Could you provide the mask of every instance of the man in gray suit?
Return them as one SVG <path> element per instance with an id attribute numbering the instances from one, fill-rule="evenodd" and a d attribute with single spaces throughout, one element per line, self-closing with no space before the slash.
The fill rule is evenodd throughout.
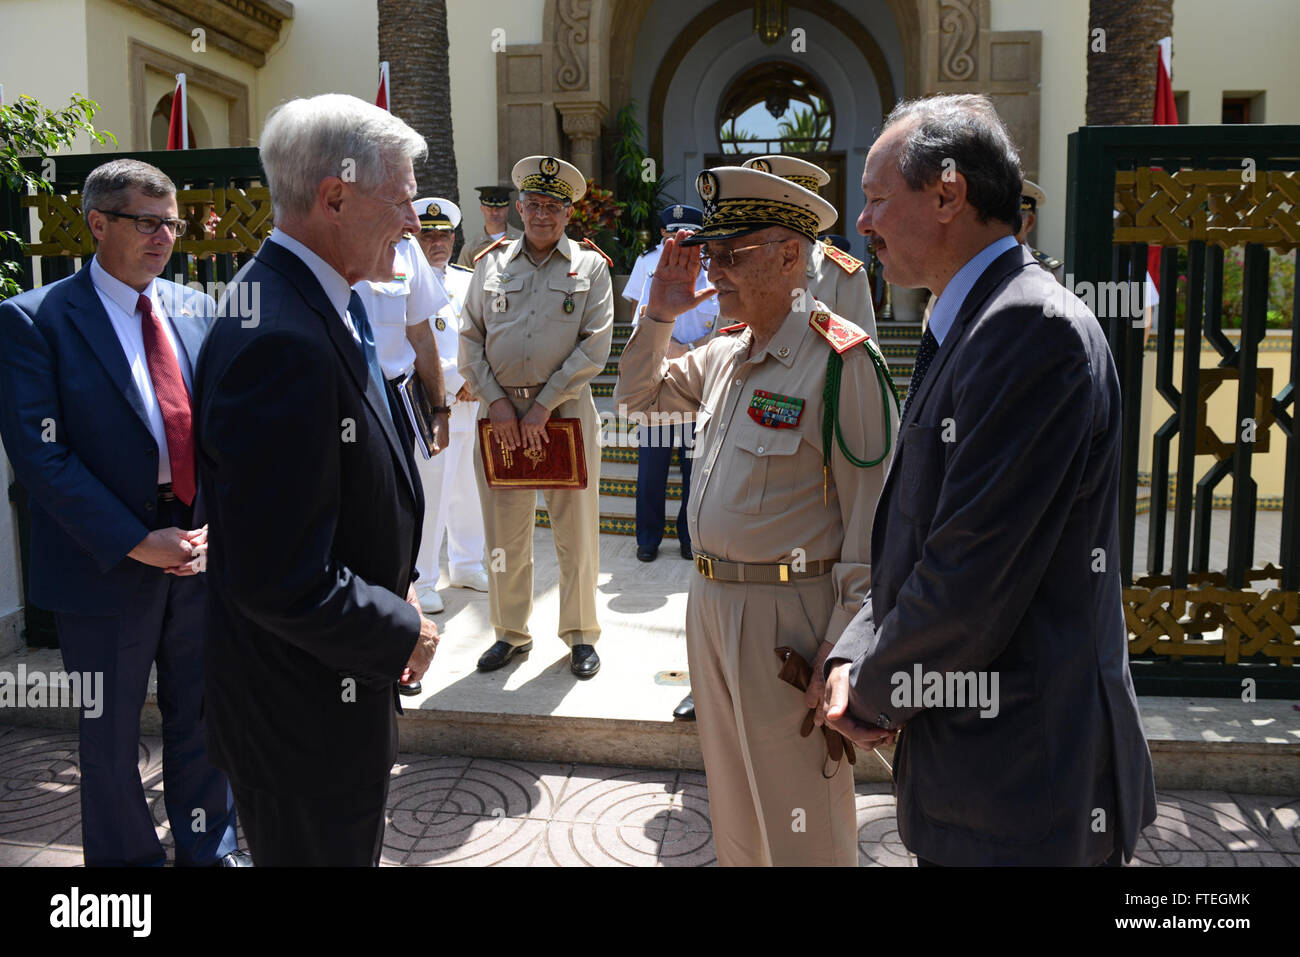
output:
<path id="1" fill-rule="evenodd" d="M 987 98 L 980 96 L 940 96 L 896 106 L 867 158 L 863 181 L 866 204 L 857 228 L 869 237 L 890 283 L 933 290 L 938 298 L 919 351 L 891 467 L 872 527 L 872 592 L 829 656 L 823 715 L 830 724 L 866 746 L 899 736 L 894 768 L 900 837 L 923 865 L 1093 865 L 1131 859 L 1139 831 L 1155 818 L 1153 773 L 1129 671 L 1118 561 L 1117 495 L 1120 463 L 1120 392 L 1111 354 L 1095 317 L 1069 293 L 1067 315 L 1059 315 L 1060 288 L 1016 240 L 1022 179 L 1017 151 Z"/>

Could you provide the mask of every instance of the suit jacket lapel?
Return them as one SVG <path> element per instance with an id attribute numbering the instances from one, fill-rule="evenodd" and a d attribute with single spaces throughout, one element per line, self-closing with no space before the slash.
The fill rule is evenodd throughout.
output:
<path id="1" fill-rule="evenodd" d="M 121 344 L 91 280 L 89 260 L 70 282 L 66 306 L 68 318 L 86 340 L 92 353 L 103 366 L 111 379 L 147 430 L 151 430 L 149 419 L 142 399 L 133 379 Z"/>
<path id="2" fill-rule="evenodd" d="M 374 414 L 389 445 L 392 455 L 405 479 L 408 493 L 415 502 L 414 482 L 404 450 L 378 385 L 372 381 L 362 350 L 347 329 L 312 272 L 297 256 L 273 241 L 263 243 L 256 257 L 281 274 L 302 293 L 310 306 L 320 315 L 330 339 L 358 389 L 364 395 Z M 395 413 L 401 410 L 395 402 L 393 408 Z"/>
<path id="3" fill-rule="evenodd" d="M 965 298 L 953 323 L 934 357 L 916 396 L 908 401 L 907 415 L 904 422 L 900 423 L 900 433 L 914 420 L 946 363 L 959 348 L 971 319 L 980 312 L 989 297 L 1009 275 L 1035 261 L 1022 244 L 1014 247 L 999 256 L 987 267 Z"/>
<path id="4" fill-rule="evenodd" d="M 205 317 L 195 308 L 195 297 L 186 294 L 192 291 L 183 286 L 159 280 L 156 284 L 159 294 L 182 348 L 186 354 L 191 370 L 195 368 L 199 352 L 208 327 L 209 317 Z"/>

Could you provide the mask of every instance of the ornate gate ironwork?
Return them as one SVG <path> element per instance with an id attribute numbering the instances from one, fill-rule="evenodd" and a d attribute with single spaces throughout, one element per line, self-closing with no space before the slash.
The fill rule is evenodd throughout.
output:
<path id="1" fill-rule="evenodd" d="M 1271 265 L 1300 245 L 1300 126 L 1085 127 L 1070 135 L 1066 262 L 1067 284 L 1099 305 L 1118 282 L 1134 292 L 1139 308 L 1109 315 L 1097 309 L 1114 355 L 1124 397 L 1122 473 L 1119 494 L 1122 572 L 1133 676 L 1140 693 L 1241 695 L 1249 677 L 1259 697 L 1291 697 L 1300 694 L 1300 435 L 1297 431 L 1296 385 L 1300 378 L 1300 286 L 1292 293 L 1290 339 L 1270 337 L 1267 342 L 1291 353 L 1278 381 L 1258 363 L 1265 336 Z M 1152 444 L 1145 571 L 1134 569 L 1143 432 L 1144 354 L 1147 332 L 1143 314 L 1149 243 L 1161 247 L 1154 341 L 1155 364 Z M 1271 441 L 1284 440 L 1285 468 L 1278 549 L 1255 568 L 1257 508 L 1277 506 L 1276 498 L 1260 499 L 1252 469 Z M 1244 246 L 1240 335 L 1225 333 L 1223 311 L 1225 250 Z M 1217 487 L 1232 477 L 1226 561 L 1212 569 L 1212 528 Z M 1220 436 L 1209 426 L 1209 397 L 1215 390 L 1235 392 L 1234 432 Z M 1198 476 L 1197 454 L 1213 456 L 1213 463 Z M 1179 289 L 1180 260 L 1186 259 L 1186 287 Z M 1185 312 L 1185 329 L 1176 329 L 1180 300 Z M 1175 352 L 1182 347 L 1182 368 L 1175 371 Z M 1172 513 L 1172 541 L 1165 551 Z"/>

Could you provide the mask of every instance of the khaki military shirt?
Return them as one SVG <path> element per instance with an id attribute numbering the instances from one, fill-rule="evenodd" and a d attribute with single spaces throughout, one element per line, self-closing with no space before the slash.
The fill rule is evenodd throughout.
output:
<path id="1" fill-rule="evenodd" d="M 807 312 L 791 312 L 761 353 L 748 357 L 754 334 L 747 328 L 737 334 L 720 334 L 703 347 L 674 360 L 664 358 L 673 325 L 648 319 L 639 323 L 623 352 L 614 402 L 632 412 L 696 413 L 692 485 L 687 518 L 695 550 L 716 558 L 747 563 L 792 562 L 801 552 L 807 561 L 833 559 L 832 579 L 837 603 L 824 639 L 834 642 L 869 594 L 872 519 L 890 459 L 862 470 L 850 464 L 836 445 L 832 451 L 830 477 L 823 493 L 822 399 L 831 344 L 810 326 Z M 897 440 L 898 416 L 892 399 L 886 405 L 874 366 L 862 344 L 844 352 L 839 403 L 841 434 L 850 451 L 861 460 L 873 460 L 884 453 L 887 420 L 892 446 Z M 803 401 L 796 425 L 789 429 L 761 425 L 750 413 L 751 404 L 764 399 L 761 392 Z"/>
<path id="2" fill-rule="evenodd" d="M 473 239 L 467 238 L 457 262 L 460 265 L 471 269 L 475 267 L 474 257 L 489 246 L 496 240 L 486 232 L 486 227 Z M 517 229 L 508 223 L 504 238 L 508 240 L 514 240 L 523 234 Z"/>
<path id="3" fill-rule="evenodd" d="M 836 249 L 829 255 L 825 243 L 816 242 L 809 258 L 807 270 L 808 289 L 813 299 L 821 302 L 833 313 L 858 326 L 874 339 L 876 335 L 876 325 L 866 266 Z M 850 272 L 831 257 L 836 254 L 854 270 Z"/>
<path id="4" fill-rule="evenodd" d="M 477 262 L 465 302 L 458 367 L 472 392 L 487 404 L 506 396 L 503 387 L 544 386 L 535 401 L 550 410 L 578 396 L 581 388 L 602 371 L 610 353 L 613 328 L 613 286 L 605 257 L 596 251 L 563 235 L 545 261 L 536 267 L 525 254 L 523 237 L 493 248 Z"/>

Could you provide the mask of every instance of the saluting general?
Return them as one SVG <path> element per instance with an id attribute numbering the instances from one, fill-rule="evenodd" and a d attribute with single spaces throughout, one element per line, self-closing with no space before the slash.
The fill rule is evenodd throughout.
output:
<path id="1" fill-rule="evenodd" d="M 600 634 L 596 606 L 599 541 L 599 443 L 597 414 L 589 383 L 603 368 L 611 351 L 613 321 L 613 294 L 608 257 L 588 240 L 578 242 L 565 235 L 574 202 L 586 192 L 586 181 L 577 167 L 551 156 L 531 156 L 519 161 L 513 171 L 525 235 L 513 241 L 503 237 L 479 255 L 464 311 L 459 368 L 480 404 L 479 418 L 490 418 L 494 438 L 506 449 L 539 449 L 546 440 L 545 425 L 552 415 L 580 419 L 588 478 L 586 488 L 544 491 L 558 562 L 560 601 L 558 633 L 570 650 L 570 669 L 578 678 L 592 678 L 601 665 L 594 646 Z M 490 573 L 489 608 L 496 641 L 478 660 L 479 670 L 494 670 L 532 649 L 530 618 L 533 594 L 533 537 L 536 491 L 489 487 L 484 469 L 481 444 L 475 443 L 475 470 L 482 504 Z"/>
<path id="2" fill-rule="evenodd" d="M 697 185 L 706 213 L 702 231 L 668 238 L 654 274 L 646 309 L 622 356 L 615 400 L 631 410 L 696 414 L 695 474 L 688 518 L 698 574 L 691 581 L 686 622 L 688 658 L 709 792 L 710 814 L 718 863 L 724 865 L 856 865 L 858 852 L 852 772 L 840 736 L 809 733 L 821 694 L 821 665 L 869 592 L 871 524 L 897 426 L 897 407 L 883 359 L 865 331 L 814 301 L 799 309 L 809 254 L 836 214 L 830 204 L 809 190 L 761 170 L 724 167 L 701 172 Z M 672 360 L 667 355 L 675 317 L 717 291 L 721 316 L 736 321 L 704 346 Z M 695 290 L 701 264 L 713 288 Z"/>

